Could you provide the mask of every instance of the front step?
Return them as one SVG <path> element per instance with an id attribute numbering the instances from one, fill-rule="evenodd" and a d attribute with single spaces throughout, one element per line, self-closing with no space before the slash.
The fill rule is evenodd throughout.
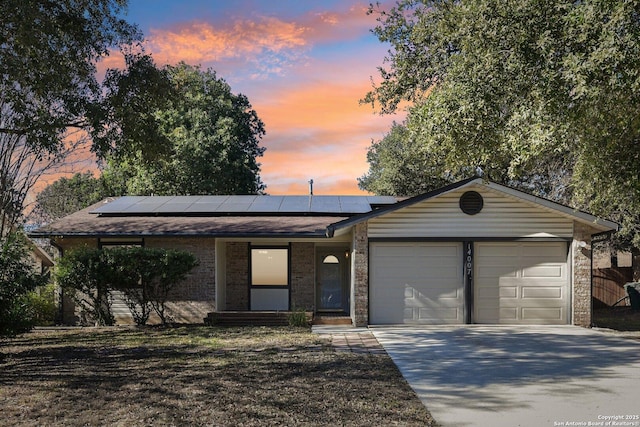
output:
<path id="1" fill-rule="evenodd" d="M 288 326 L 290 323 L 290 318 L 291 312 L 283 311 L 276 312 L 268 311 L 225 311 L 223 312 L 210 312 L 204 320 L 204 323 L 208 325 L 225 326 Z M 306 312 L 307 318 L 310 324 L 313 315 L 311 312 Z"/>
<path id="2" fill-rule="evenodd" d="M 345 316 L 334 316 L 320 315 L 316 314 L 313 319 L 313 325 L 347 325 L 352 326 L 352 321 L 351 317 Z"/>

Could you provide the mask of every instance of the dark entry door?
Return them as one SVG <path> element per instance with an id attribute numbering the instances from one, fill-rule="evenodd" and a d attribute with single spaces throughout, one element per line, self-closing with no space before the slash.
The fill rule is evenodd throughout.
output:
<path id="1" fill-rule="evenodd" d="M 328 312 L 347 312 L 349 305 L 348 278 L 349 270 L 347 260 L 348 248 L 318 248 L 317 253 L 317 288 L 316 292 L 317 298 L 317 310 Z"/>

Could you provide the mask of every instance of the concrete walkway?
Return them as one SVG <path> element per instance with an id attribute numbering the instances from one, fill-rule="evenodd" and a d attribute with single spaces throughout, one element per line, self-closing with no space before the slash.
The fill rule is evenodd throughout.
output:
<path id="1" fill-rule="evenodd" d="M 607 426 L 640 426 L 640 341 L 598 331 L 569 326 L 553 327 L 530 326 L 510 327 L 473 325 L 462 327 L 405 327 L 371 328 L 373 334 L 391 357 L 409 383 L 435 418 L 443 427 L 464 426 L 488 426 L 492 427 L 596 425 Z"/>

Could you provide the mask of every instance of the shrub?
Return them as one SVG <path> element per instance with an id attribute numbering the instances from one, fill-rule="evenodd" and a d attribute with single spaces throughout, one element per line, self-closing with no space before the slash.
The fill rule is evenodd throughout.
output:
<path id="1" fill-rule="evenodd" d="M 70 296 L 75 303 L 80 307 L 84 314 L 88 316 L 88 320 L 92 322 L 97 326 L 114 325 L 114 319 L 110 303 L 111 291 L 109 284 L 112 277 L 111 267 L 102 250 L 96 248 L 80 247 L 67 252 L 59 261 L 55 270 L 56 281 L 62 288 L 66 295 Z"/>
<path id="2" fill-rule="evenodd" d="M 35 290 L 28 293 L 26 297 L 28 305 L 33 315 L 33 322 L 35 326 L 51 326 L 55 323 L 58 312 L 58 305 L 56 302 L 56 288 L 54 284 L 49 284 L 36 288 Z"/>
<path id="3" fill-rule="evenodd" d="M 633 310 L 640 310 L 640 282 L 632 282 L 624 285 L 624 286 L 629 298 L 630 304 Z"/>
<path id="4" fill-rule="evenodd" d="M 156 312 L 164 325 L 170 320 L 166 312 L 166 303 L 172 290 L 198 263 L 193 254 L 183 251 L 138 247 L 126 247 L 122 246 L 105 250 L 90 248 L 81 248 L 71 251 L 61 259 L 56 269 L 56 278 L 61 286 L 97 325 L 112 325 L 114 321 L 110 303 L 112 290 L 117 290 L 121 292 L 136 324 L 141 325 L 146 324 L 152 311 Z"/>
<path id="5" fill-rule="evenodd" d="M 33 325 L 33 314 L 28 303 L 27 294 L 37 286 L 44 284 L 44 277 L 34 272 L 29 256 L 26 238 L 20 233 L 12 233 L 0 239 L 0 336 L 13 336 L 30 330 Z"/>
<path id="6" fill-rule="evenodd" d="M 308 327 L 310 322 L 306 312 L 304 309 L 294 309 L 289 313 L 288 317 L 288 321 L 290 326 L 301 327 Z"/>

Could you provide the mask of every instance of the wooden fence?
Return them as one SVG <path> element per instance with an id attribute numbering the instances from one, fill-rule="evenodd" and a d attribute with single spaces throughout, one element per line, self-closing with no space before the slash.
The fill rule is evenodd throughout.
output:
<path id="1" fill-rule="evenodd" d="M 595 308 L 611 307 L 627 295 L 624 288 L 624 284 L 633 280 L 633 272 L 632 267 L 617 267 L 613 266 L 610 268 L 593 268 L 593 299 Z M 618 302 L 617 306 L 624 305 L 628 305 L 628 299 Z"/>

